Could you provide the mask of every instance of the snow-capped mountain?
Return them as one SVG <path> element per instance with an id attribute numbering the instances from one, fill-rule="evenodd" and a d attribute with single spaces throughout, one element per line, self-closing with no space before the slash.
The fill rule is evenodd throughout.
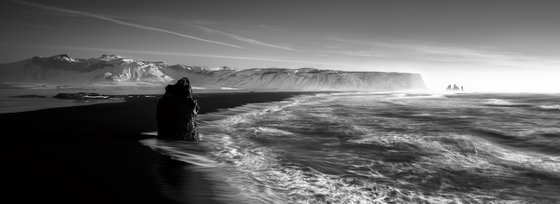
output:
<path id="1" fill-rule="evenodd" d="M 227 87 L 247 89 L 303 90 L 390 90 L 423 89 L 425 86 L 420 74 L 377 72 L 355 72 L 328 70 L 322 70 L 311 68 L 290 69 L 282 68 L 269 68 L 235 69 L 228 67 L 217 67 L 174 65 L 168 65 L 162 62 L 146 61 L 141 61 L 115 55 L 103 55 L 97 58 L 84 59 L 72 58 L 67 55 L 63 54 L 50 57 L 36 57 L 18 62 L 0 65 L 0 82 L 21 83 L 83 84 L 93 86 L 101 84 L 119 86 L 141 85 L 158 85 L 170 83 L 174 80 L 186 76 L 190 79 L 193 86 L 214 88 L 221 87 Z"/>

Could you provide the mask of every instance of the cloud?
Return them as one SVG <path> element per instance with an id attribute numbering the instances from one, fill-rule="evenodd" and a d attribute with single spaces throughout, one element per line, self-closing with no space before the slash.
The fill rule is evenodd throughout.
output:
<path id="1" fill-rule="evenodd" d="M 217 30 L 202 26 L 198 25 L 188 24 L 188 25 L 199 28 L 208 33 L 215 33 L 226 36 L 233 39 L 247 43 L 257 45 L 269 47 L 277 49 L 281 49 L 286 50 L 299 52 L 300 51 L 286 46 L 277 45 L 268 43 L 253 39 L 225 32 Z"/>
<path id="2" fill-rule="evenodd" d="M 330 51 L 320 51 L 323 53 L 333 54 L 350 56 L 359 57 L 387 57 L 387 56 L 379 54 L 379 53 L 372 52 L 371 50 L 334 50 Z"/>
<path id="3" fill-rule="evenodd" d="M 347 44 L 321 52 L 326 53 L 357 57 L 368 57 L 383 58 L 393 60 L 400 60 L 423 61 L 441 63 L 466 64 L 507 67 L 528 68 L 555 68 L 560 67 L 560 61 L 540 57 L 525 55 L 519 53 L 502 51 L 491 49 L 478 49 L 438 45 L 433 45 L 421 44 L 417 42 L 406 43 L 398 42 L 393 43 L 383 42 L 362 41 L 336 38 L 330 40 L 341 43 Z"/>
<path id="4" fill-rule="evenodd" d="M 14 2 L 25 5 L 53 11 L 72 14 L 84 16 L 106 21 L 130 27 L 147 30 L 159 32 L 173 35 L 181 37 L 220 45 L 237 48 L 243 48 L 243 47 L 227 43 L 205 39 L 197 37 L 176 32 L 164 29 L 149 26 L 128 22 L 123 21 L 113 18 L 96 14 L 80 11 L 67 9 L 39 4 L 25 1 L 17 0 L 11 0 Z"/>

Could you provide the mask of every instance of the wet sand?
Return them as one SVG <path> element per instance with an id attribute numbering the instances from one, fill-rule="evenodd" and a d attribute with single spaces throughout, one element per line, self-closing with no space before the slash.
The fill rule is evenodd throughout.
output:
<path id="1" fill-rule="evenodd" d="M 140 133 L 157 130 L 155 114 L 158 97 L 138 97 L 129 98 L 123 103 L 99 104 L 83 106 L 56 108 L 25 112 L 0 114 L 0 122 L 3 128 L 2 167 L 5 172 L 2 176 L 2 181 L 8 190 L 4 199 L 16 203 L 38 202 L 45 203 L 217 203 L 212 198 L 213 192 L 204 176 L 189 169 L 189 164 L 178 162 L 157 153 L 137 141 L 151 137 Z M 254 103 L 283 100 L 290 97 L 307 93 L 295 92 L 267 93 L 252 92 L 250 93 L 209 93 L 197 95 L 201 109 L 200 114 L 216 111 L 249 103 Z M 184 191 L 190 192 L 184 196 Z"/>

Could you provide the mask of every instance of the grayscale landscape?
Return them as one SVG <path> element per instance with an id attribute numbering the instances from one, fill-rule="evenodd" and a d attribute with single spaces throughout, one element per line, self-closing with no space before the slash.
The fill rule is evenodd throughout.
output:
<path id="1" fill-rule="evenodd" d="M 555 203 L 560 202 L 560 42 L 560 2 L 544 0 L 532 1 L 511 0 L 465 1 L 424 0 L 420 1 L 300 1 L 243 0 L 239 1 L 141 1 L 0 0 L 0 13 L 3 30 L 0 34 L 0 121 L 3 125 L 2 182 L 6 188 L 4 202 L 27 203 Z"/>

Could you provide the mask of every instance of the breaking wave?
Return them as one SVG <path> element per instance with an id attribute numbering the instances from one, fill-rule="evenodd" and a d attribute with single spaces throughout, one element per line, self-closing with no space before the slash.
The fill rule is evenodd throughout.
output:
<path id="1" fill-rule="evenodd" d="M 195 143 L 188 142 L 184 141 L 170 141 L 154 139 L 146 139 L 139 141 L 144 145 L 149 147 L 152 149 L 170 157 L 177 160 L 196 165 L 200 167 L 216 167 L 221 164 L 207 157 L 203 154 L 204 149 Z"/>
<path id="2" fill-rule="evenodd" d="M 542 97 L 535 101 L 528 97 L 513 100 L 502 98 L 498 95 L 487 96 L 465 95 L 450 97 L 439 95 L 420 95 L 396 93 L 379 94 L 375 93 L 350 93 L 345 94 L 320 94 L 313 96 L 296 97 L 285 101 L 269 103 L 256 103 L 200 116 L 200 129 L 202 142 L 197 145 L 181 142 L 162 142 L 155 140 L 143 140 L 144 144 L 186 162 L 198 165 L 205 168 L 235 189 L 242 202 L 255 203 L 494 203 L 511 202 L 515 203 L 560 202 L 560 147 L 558 122 L 560 115 L 554 112 L 538 112 L 519 104 L 542 104 Z M 510 107 L 510 112 L 494 106 Z"/>
<path id="3" fill-rule="evenodd" d="M 499 99 L 489 99 L 485 101 L 484 104 L 494 106 L 512 106 L 519 105 L 515 103 L 507 100 Z"/>
<path id="4" fill-rule="evenodd" d="M 541 105 L 537 107 L 541 108 L 539 109 L 550 110 L 559 110 L 560 112 L 560 105 Z"/>

